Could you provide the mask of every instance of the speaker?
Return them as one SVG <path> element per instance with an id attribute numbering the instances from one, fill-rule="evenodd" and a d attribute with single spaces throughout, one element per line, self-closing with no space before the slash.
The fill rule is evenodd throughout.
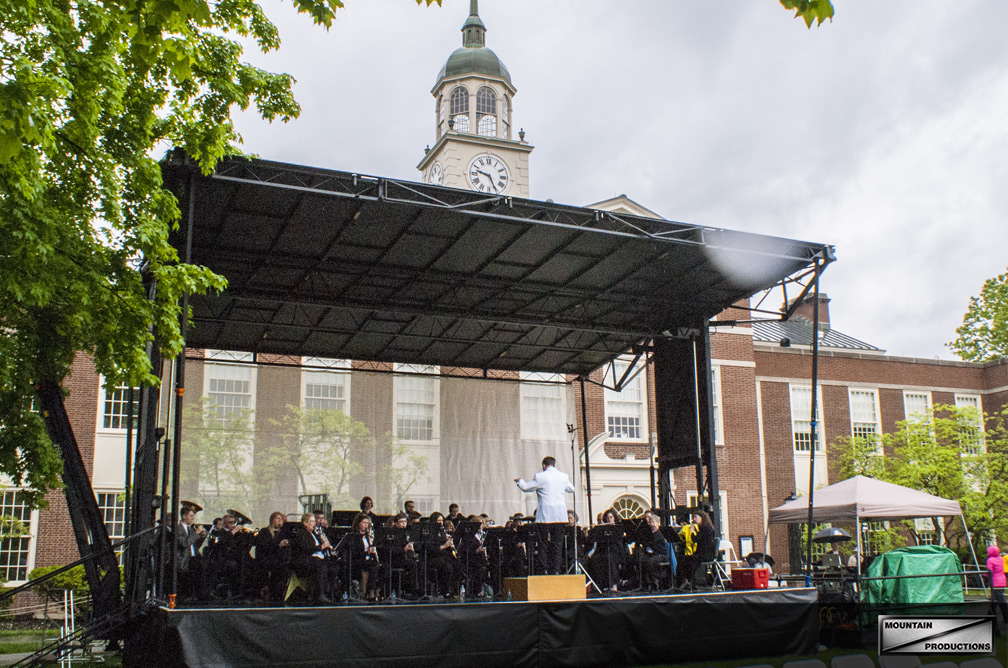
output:
<path id="1" fill-rule="evenodd" d="M 697 339 L 683 338 L 655 338 L 653 360 L 656 396 L 657 436 L 657 458 L 661 467 L 674 468 L 696 465 L 699 449 L 704 464 L 708 464 L 711 438 L 710 409 L 710 362 L 706 336 Z M 701 447 L 698 448 L 698 419 L 697 406 L 699 388 L 699 436 Z"/>

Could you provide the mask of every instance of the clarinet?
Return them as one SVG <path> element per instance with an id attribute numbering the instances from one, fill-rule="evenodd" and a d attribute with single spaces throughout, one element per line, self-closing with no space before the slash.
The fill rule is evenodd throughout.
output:
<path id="1" fill-rule="evenodd" d="M 372 555 L 370 551 L 366 554 L 366 558 L 371 558 L 373 557 L 375 564 L 380 564 L 378 553 L 377 549 L 374 542 L 374 527 L 369 522 L 368 535 L 368 542 L 369 550 L 374 547 L 375 551 Z"/>

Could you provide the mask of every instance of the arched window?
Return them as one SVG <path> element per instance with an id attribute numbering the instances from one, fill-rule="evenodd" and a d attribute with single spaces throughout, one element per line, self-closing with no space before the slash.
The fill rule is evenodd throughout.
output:
<path id="1" fill-rule="evenodd" d="M 502 114 L 502 137 L 506 139 L 511 139 L 511 102 L 509 96 L 506 95 L 503 97 L 501 110 Z"/>
<path id="2" fill-rule="evenodd" d="M 497 133 L 496 95 L 491 88 L 484 86 L 479 89 L 477 93 L 477 131 L 479 136 L 495 137 Z"/>
<path id="3" fill-rule="evenodd" d="M 446 127 L 446 107 L 443 95 L 438 97 L 436 113 L 437 117 L 437 134 L 439 137 L 445 133 Z"/>
<path id="4" fill-rule="evenodd" d="M 463 86 L 458 86 L 452 91 L 450 99 L 450 117 L 454 124 L 453 128 L 456 132 L 465 133 L 469 133 L 469 95 L 467 90 Z"/>
<path id="5" fill-rule="evenodd" d="M 633 519 L 642 517 L 646 509 L 641 501 L 637 497 L 631 496 L 621 496 L 613 502 L 612 508 L 621 519 Z"/>

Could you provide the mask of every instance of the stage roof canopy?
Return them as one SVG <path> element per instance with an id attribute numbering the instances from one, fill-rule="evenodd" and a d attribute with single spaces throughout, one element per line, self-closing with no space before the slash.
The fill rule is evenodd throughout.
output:
<path id="1" fill-rule="evenodd" d="M 166 184 L 178 197 L 184 220 L 173 242 L 185 259 L 190 195 L 193 203 L 191 260 L 227 277 L 228 287 L 222 294 L 192 298 L 194 321 L 186 340 L 190 347 L 488 369 L 589 373 L 637 344 L 699 326 L 734 303 L 781 282 L 808 276 L 817 256 L 827 263 L 833 258 L 831 246 L 575 207 L 254 159 L 226 159 L 207 177 L 173 152 L 162 164 Z"/>

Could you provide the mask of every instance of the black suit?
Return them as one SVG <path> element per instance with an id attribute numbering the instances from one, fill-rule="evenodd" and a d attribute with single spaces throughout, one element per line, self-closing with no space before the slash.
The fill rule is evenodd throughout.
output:
<path id="1" fill-rule="evenodd" d="M 636 546 L 636 553 L 640 561 L 642 573 L 642 586 L 657 587 L 660 581 L 661 569 L 661 563 L 667 557 L 668 543 L 661 531 L 657 530 L 641 537 Z"/>
<path id="2" fill-rule="evenodd" d="M 203 560 L 199 553 L 199 548 L 206 538 L 206 534 L 199 535 L 193 526 L 180 522 L 176 526 L 174 541 L 175 545 L 179 575 L 178 582 L 178 594 L 183 597 L 193 597 L 202 594 L 204 565 Z"/>
<path id="3" fill-rule="evenodd" d="M 296 575 L 310 583 L 313 589 L 313 601 L 328 602 L 329 582 L 327 568 L 323 557 L 314 555 L 321 550 L 321 539 L 302 525 L 296 529 L 291 541 L 291 568 Z"/>
<path id="4" fill-rule="evenodd" d="M 289 557 L 289 547 L 279 547 L 283 537 L 280 530 L 273 534 L 269 527 L 263 527 L 255 536 L 256 562 L 267 582 L 270 600 L 276 602 L 282 600 L 287 564 Z"/>

